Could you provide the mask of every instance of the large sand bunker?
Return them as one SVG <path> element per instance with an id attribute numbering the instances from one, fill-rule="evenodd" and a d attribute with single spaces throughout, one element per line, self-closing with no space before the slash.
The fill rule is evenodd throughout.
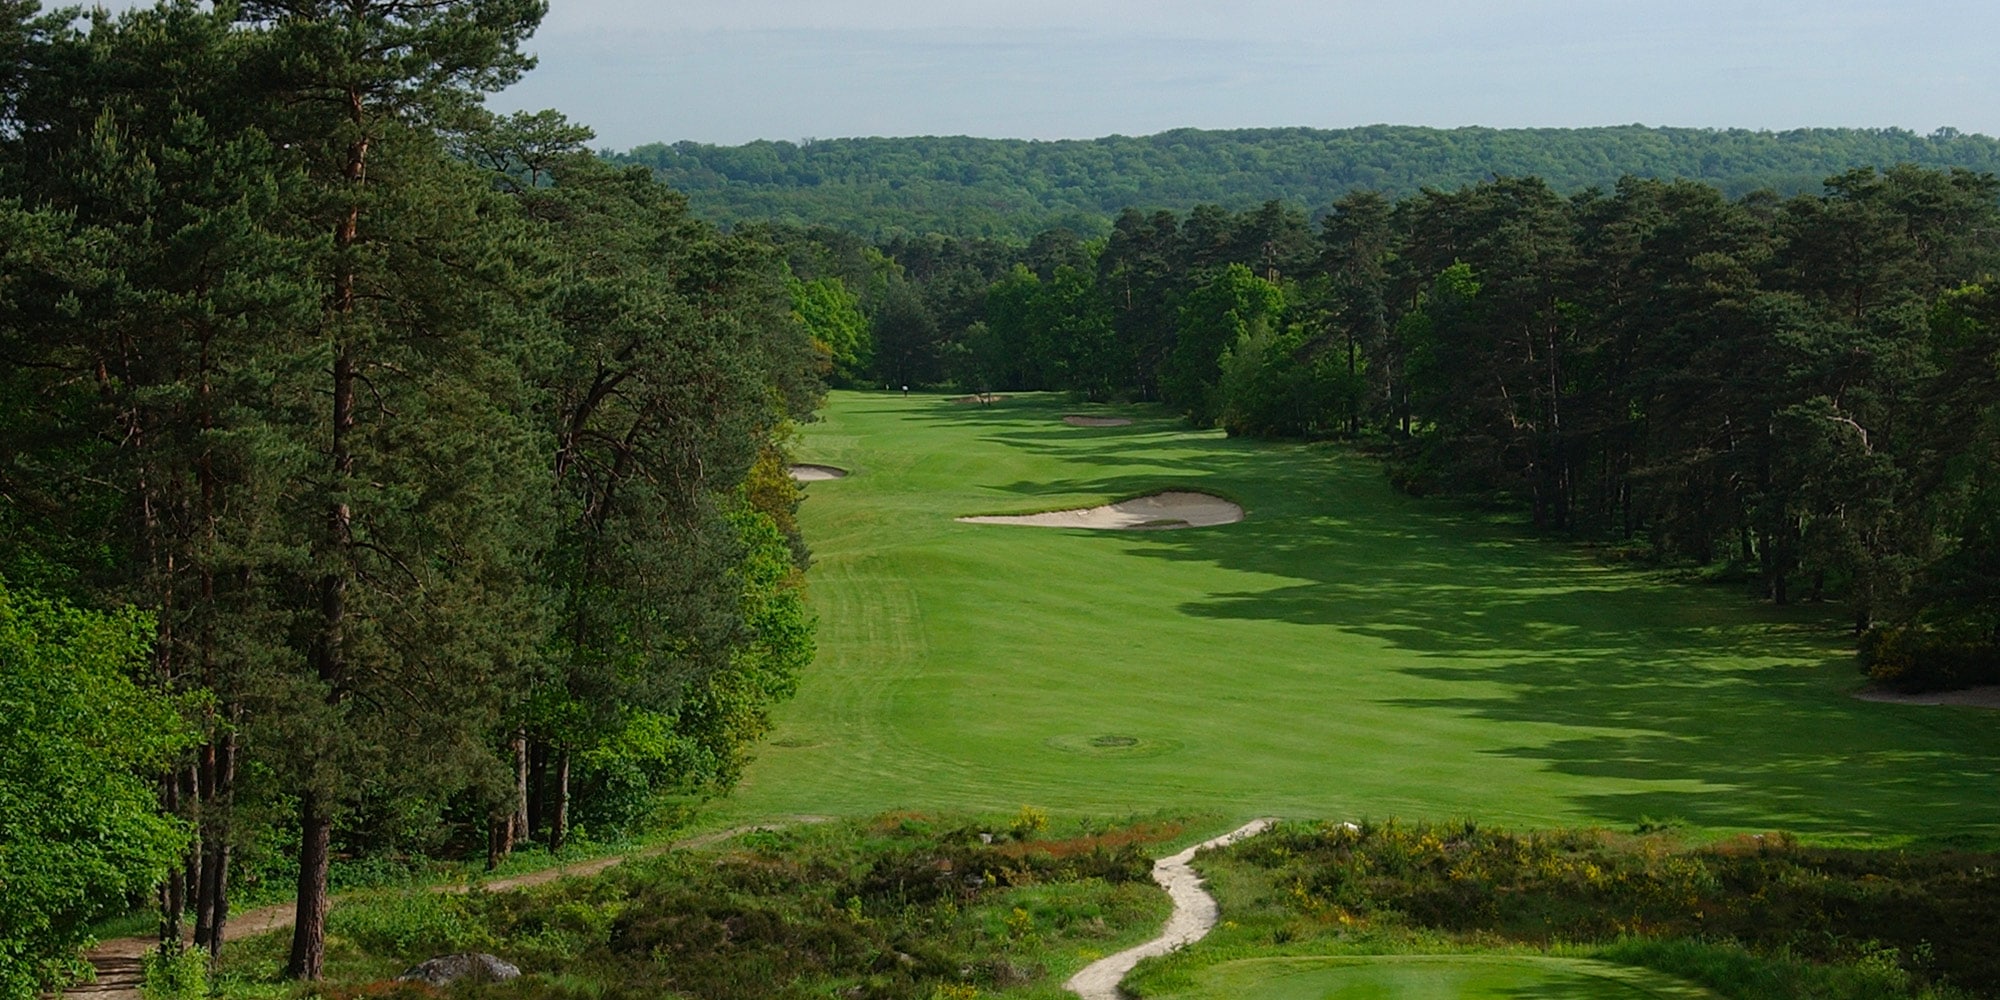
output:
<path id="1" fill-rule="evenodd" d="M 812 464 L 793 464 L 787 468 L 792 478 L 799 482 L 812 482 L 832 480 L 844 478 L 849 474 L 846 470 L 831 466 Z"/>
<path id="2" fill-rule="evenodd" d="M 1064 423 L 1071 426 L 1095 428 L 1130 426 L 1133 421 L 1127 418 L 1109 417 L 1100 417 L 1080 415 L 1065 415 L 1062 419 Z"/>
<path id="3" fill-rule="evenodd" d="M 1244 520 L 1243 507 L 1220 497 L 1196 492 L 1169 491 L 1092 508 L 1056 511 L 1025 515 L 960 517 L 956 520 L 968 523 L 1024 525 L 1048 527 L 1120 530 L 1165 530 L 1228 524 Z"/>

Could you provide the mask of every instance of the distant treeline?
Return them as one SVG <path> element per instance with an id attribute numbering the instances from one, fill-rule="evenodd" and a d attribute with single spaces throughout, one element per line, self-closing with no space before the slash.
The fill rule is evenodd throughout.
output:
<path id="1" fill-rule="evenodd" d="M 2000 139 L 1943 128 L 1927 136 L 1900 129 L 1802 129 L 1779 132 L 1626 126 L 1574 129 L 1433 128 L 1379 125 L 1352 129 L 1177 130 L 1144 137 L 1113 136 L 1089 140 L 1037 141 L 951 137 L 861 138 L 719 146 L 690 142 L 644 145 L 610 159 L 651 167 L 666 184 L 687 193 L 697 214 L 723 224 L 760 220 L 800 225 L 827 224 L 879 239 L 898 232 L 1022 238 L 1055 225 L 1098 235 L 1123 206 L 1184 212 L 1204 202 L 1242 210 L 1272 199 L 1322 207 L 1352 189 L 1377 190 L 1398 198 L 1428 188 L 1450 190 L 1502 176 L 1536 176 L 1563 194 L 1594 187 L 1609 190 L 1622 176 L 1703 180 L 1732 198 L 1765 188 L 1784 196 L 1818 190 L 1823 178 L 1858 167 L 1900 164 L 2000 172 Z"/>
<path id="2" fill-rule="evenodd" d="M 2000 676 L 2000 285 L 2000 183 L 1990 174 L 1902 167 L 1841 173 L 1813 194 L 1728 196 L 1703 182 L 1626 179 L 1609 190 L 1565 197 L 1539 178 L 1510 178 L 1393 200 L 1375 191 L 1346 194 L 1318 219 L 1274 201 L 1251 211 L 1123 212 L 1103 240 L 1050 229 L 1023 246 L 982 239 L 899 237 L 877 246 L 828 228 L 744 227 L 788 247 L 792 266 L 845 321 L 820 334 L 843 378 L 991 390 L 1062 389 L 1093 398 L 1152 399 L 1236 435 L 1350 438 L 1383 443 L 1402 487 L 1517 504 L 1542 528 L 1629 547 L 1650 559 L 1737 569 L 1778 604 L 1802 598 L 1846 601 L 1875 677 L 1907 686 L 1947 686 Z"/>

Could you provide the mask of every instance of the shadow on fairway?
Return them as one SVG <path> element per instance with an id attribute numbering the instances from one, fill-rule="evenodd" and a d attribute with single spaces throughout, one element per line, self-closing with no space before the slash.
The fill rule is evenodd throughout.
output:
<path id="1" fill-rule="evenodd" d="M 1542 744 L 1486 751 L 1542 763 L 1555 772 L 1641 782 L 1633 793 L 1573 795 L 1577 808 L 1615 825 L 1677 818 L 1706 828 L 1785 829 L 1826 838 L 1909 830 L 1922 815 L 1925 840 L 1985 843 L 2000 835 L 2000 728 L 1972 711 L 1863 704 L 1846 696 L 1858 681 L 1843 632 L 1831 608 L 1769 608 L 1735 588 L 1682 585 L 1598 565 L 1584 552 L 1530 535 L 1526 528 L 1446 504 L 1395 495 L 1373 461 L 1339 451 L 1191 438 L 1168 417 L 1142 417 L 1133 426 L 1093 431 L 1037 423 L 1062 403 L 1024 400 L 1009 406 L 919 417 L 979 422 L 1008 447 L 1047 452 L 1094 477 L 999 486 L 1020 495 L 1135 495 L 1167 484 L 1219 491 L 1249 508 L 1247 521 L 1226 527 L 1131 537 L 1128 550 L 1138 557 L 1195 561 L 1298 581 L 1266 590 L 1208 593 L 1181 606 L 1187 616 L 1266 620 L 1340 629 L 1377 639 L 1410 654 L 1404 674 L 1441 681 L 1479 681 L 1503 686 L 1500 696 L 1386 698 L 1358 689 L 1352 697 L 1433 712 L 1589 730 Z"/>

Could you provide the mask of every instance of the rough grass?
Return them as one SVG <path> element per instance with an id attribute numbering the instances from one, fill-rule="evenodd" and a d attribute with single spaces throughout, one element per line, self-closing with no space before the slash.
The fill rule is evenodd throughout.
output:
<path id="1" fill-rule="evenodd" d="M 1336 448 L 1247 442 L 1191 431 L 1159 411 L 1131 408 L 1132 427 L 1086 430 L 1063 425 L 1064 399 L 1026 396 L 969 408 L 934 397 L 836 393 L 796 457 L 852 469 L 849 479 L 809 485 L 801 521 L 816 553 L 809 596 L 821 619 L 820 657 L 736 795 L 706 819 L 715 825 L 797 814 L 864 815 L 898 807 L 1007 812 L 1026 802 L 1065 815 L 1214 811 L 1217 829 L 1259 814 L 1328 818 L 1471 816 L 1518 827 L 1630 826 L 1668 816 L 1698 838 L 1785 828 L 1812 842 L 2000 844 L 2000 724 L 1976 710 L 1867 704 L 1848 697 L 1860 681 L 1839 616 L 1827 608 L 1770 608 L 1732 586 L 1690 586 L 1614 565 L 1491 516 L 1394 493 L 1375 460 Z M 1119 533 L 956 524 L 955 515 L 1088 506 L 1169 487 L 1228 495 L 1250 509 L 1245 523 L 1195 531 Z"/>

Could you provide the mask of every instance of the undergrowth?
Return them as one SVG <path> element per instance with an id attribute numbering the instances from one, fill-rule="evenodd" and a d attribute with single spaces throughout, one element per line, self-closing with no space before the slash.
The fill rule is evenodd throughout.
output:
<path id="1" fill-rule="evenodd" d="M 421 988 L 385 982 L 407 967 L 431 956 L 464 951 L 489 951 L 523 968 L 522 980 L 477 988 L 482 997 L 523 999 L 700 997 L 708 999 L 830 997 L 885 1000 L 988 996 L 1056 997 L 1061 979 L 1086 962 L 1154 932 L 1169 906 L 1150 878 L 1152 847 L 1181 834 L 1179 825 L 1166 822 L 1064 827 L 1026 810 L 1021 816 L 987 822 L 910 814 L 749 834 L 715 848 L 628 862 L 602 875 L 514 893 L 389 894 L 342 903 L 329 917 L 329 995 L 339 998 L 423 993 Z M 238 950 L 231 994 L 256 996 L 277 967 L 279 942 Z"/>

